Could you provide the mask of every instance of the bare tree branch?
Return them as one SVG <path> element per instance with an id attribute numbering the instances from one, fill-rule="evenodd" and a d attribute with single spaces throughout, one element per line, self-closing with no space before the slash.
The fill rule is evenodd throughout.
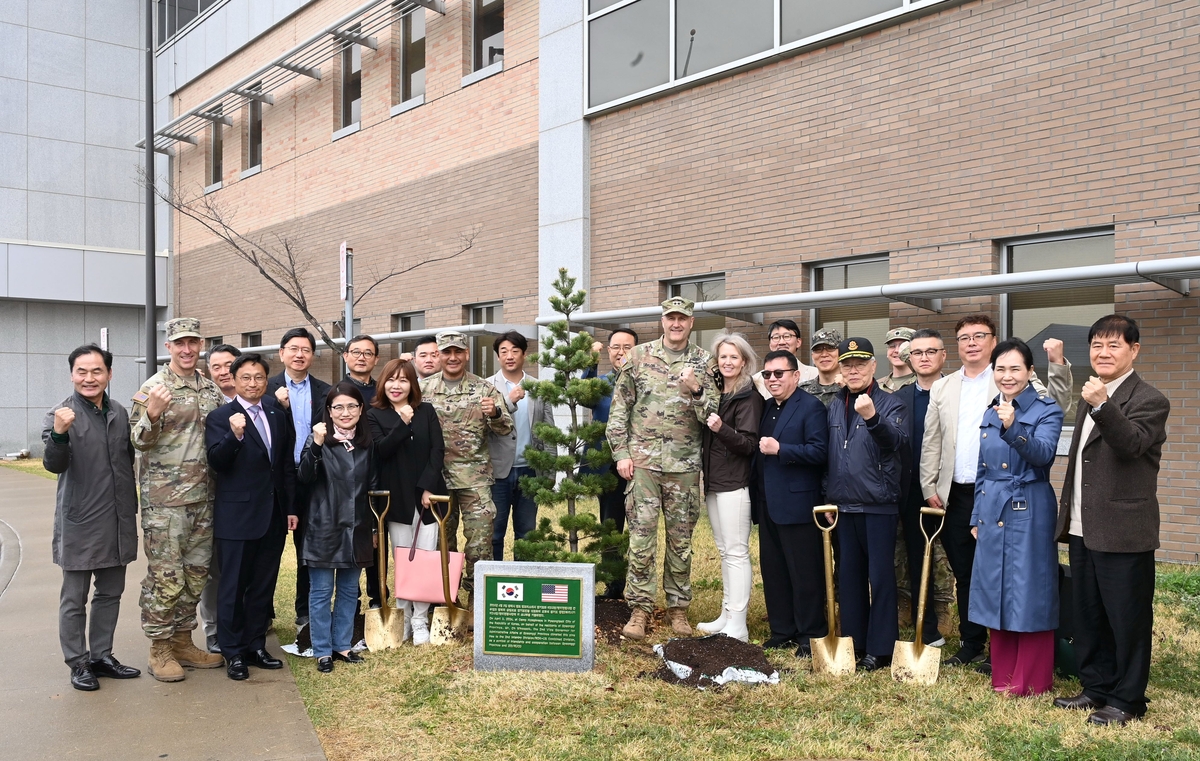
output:
<path id="1" fill-rule="evenodd" d="M 389 279 L 412 271 L 427 264 L 451 260 L 469 251 L 473 247 L 474 242 L 481 230 L 481 226 L 477 225 L 470 232 L 460 235 L 460 247 L 458 251 L 446 256 L 426 259 L 403 269 L 395 270 L 382 277 L 377 277 L 374 282 L 361 293 L 353 302 L 355 306 L 374 288 Z M 376 272 L 372 270 L 372 276 L 376 276 Z"/>

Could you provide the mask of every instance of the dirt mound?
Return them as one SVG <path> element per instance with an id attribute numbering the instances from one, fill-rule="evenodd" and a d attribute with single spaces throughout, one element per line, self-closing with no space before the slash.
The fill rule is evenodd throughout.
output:
<path id="1" fill-rule="evenodd" d="M 722 684 L 727 681 L 766 681 L 779 679 L 777 671 L 766 659 L 762 647 L 741 641 L 721 634 L 698 638 L 674 639 L 661 646 L 661 653 L 666 663 L 653 675 L 667 682 L 697 687 L 703 687 Z M 748 679 L 730 678 L 730 668 L 742 672 L 753 672 Z M 685 676 L 678 673 L 678 668 L 671 668 L 670 662 L 684 667 L 691 672 Z"/>

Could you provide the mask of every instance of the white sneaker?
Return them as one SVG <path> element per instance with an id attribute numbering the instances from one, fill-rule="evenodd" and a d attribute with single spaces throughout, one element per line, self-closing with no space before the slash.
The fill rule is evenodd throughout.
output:
<path id="1" fill-rule="evenodd" d="M 697 624 L 696 629 L 703 634 L 715 634 L 721 632 L 728 622 L 728 612 L 723 609 L 720 615 L 716 620 Z"/>
<path id="2" fill-rule="evenodd" d="M 430 636 L 428 625 L 423 621 L 415 619 L 412 631 L 412 641 L 414 646 L 419 646 L 429 644 Z"/>

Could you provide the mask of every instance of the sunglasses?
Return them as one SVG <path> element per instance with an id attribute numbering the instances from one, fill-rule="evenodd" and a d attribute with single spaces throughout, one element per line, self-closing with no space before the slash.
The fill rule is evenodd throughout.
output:
<path id="1" fill-rule="evenodd" d="M 783 378 L 786 374 L 799 371 L 788 369 L 790 370 L 763 370 L 759 373 L 763 379 L 773 379 L 771 378 L 779 379 Z"/>

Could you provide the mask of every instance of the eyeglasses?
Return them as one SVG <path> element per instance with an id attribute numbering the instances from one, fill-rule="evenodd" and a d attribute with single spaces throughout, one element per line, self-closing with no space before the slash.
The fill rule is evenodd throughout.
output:
<path id="1" fill-rule="evenodd" d="M 238 376 L 236 379 L 244 383 L 263 383 L 267 380 L 266 376 L 261 374 L 253 375 L 247 375 L 243 374 Z"/>
<path id="2" fill-rule="evenodd" d="M 781 333 L 776 333 L 769 336 L 769 342 L 778 342 L 800 338 L 797 334 L 789 332 L 779 332 Z"/>
<path id="3" fill-rule="evenodd" d="M 357 358 L 364 358 L 369 359 L 376 356 L 375 352 L 368 350 L 351 350 L 347 352 L 350 356 Z"/>
<path id="4" fill-rule="evenodd" d="M 922 351 L 920 350 L 910 351 L 910 358 L 921 358 L 925 357 L 934 358 L 945 349 L 930 349 Z"/>
<path id="5" fill-rule="evenodd" d="M 356 412 L 360 409 L 362 405 L 356 403 L 352 403 L 347 405 L 335 405 L 330 408 L 333 413 L 340 414 L 349 412 L 350 413 Z"/>
<path id="6" fill-rule="evenodd" d="M 957 336 L 956 339 L 959 344 L 978 343 L 982 343 L 987 338 L 995 334 L 988 332 L 979 332 L 972 334 L 966 334 Z"/>
<path id="7" fill-rule="evenodd" d="M 303 346 L 287 346 L 282 350 L 286 353 L 291 354 L 309 355 L 313 354 L 313 350 L 309 347 Z"/>
<path id="8" fill-rule="evenodd" d="M 770 379 L 772 378 L 779 379 L 783 378 L 786 374 L 799 371 L 787 369 L 789 370 L 762 370 L 760 374 L 763 379 Z"/>

